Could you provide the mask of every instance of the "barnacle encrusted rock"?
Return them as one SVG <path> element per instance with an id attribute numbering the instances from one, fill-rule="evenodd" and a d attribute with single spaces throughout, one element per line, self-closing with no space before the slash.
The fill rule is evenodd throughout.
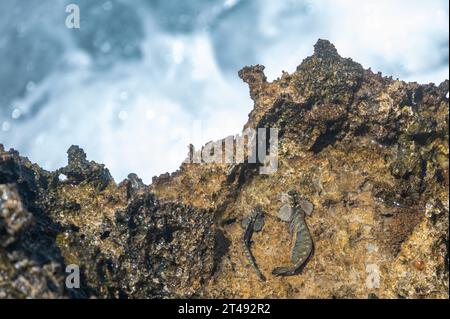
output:
<path id="1" fill-rule="evenodd" d="M 210 212 L 183 204 L 159 201 L 134 173 L 117 186 L 106 169 L 97 163 L 87 161 L 85 153 L 77 145 L 69 149 L 69 164 L 55 172 L 47 172 L 32 164 L 13 150 L 6 152 L 0 148 L 0 193 L 1 197 L 0 228 L 0 298 L 86 298 L 90 297 L 111 298 L 160 298 L 191 297 L 195 295 L 205 280 L 211 276 L 214 263 L 214 244 L 215 232 Z M 65 284 L 67 265 L 77 265 L 81 272 L 81 288 L 67 288 Z M 59 178 L 61 174 L 66 175 L 64 179 Z"/>
<path id="2" fill-rule="evenodd" d="M 205 288 L 205 295 L 218 297 L 363 298 L 448 298 L 448 128 L 449 106 L 447 97 L 449 86 L 448 79 L 440 85 L 409 83 L 375 74 L 350 59 L 342 58 L 330 41 L 318 40 L 312 56 L 305 59 L 292 74 L 283 71 L 281 78 L 268 82 L 260 65 L 243 68 L 238 74 L 248 85 L 255 105 L 244 128 L 270 127 L 279 129 L 278 171 L 270 175 L 258 174 L 258 165 L 183 164 L 179 171 L 163 179 L 156 179 L 151 188 L 159 196 L 200 207 L 208 207 L 215 211 L 216 223 L 221 226 L 226 245 L 221 246 L 224 257 L 217 272 Z M 277 217 L 288 189 L 294 189 L 314 205 L 314 214 L 306 220 L 313 237 L 315 252 L 300 275 L 280 279 L 269 275 L 276 266 L 289 263 L 290 241 L 287 228 Z M 254 235 L 252 252 L 267 281 L 262 284 L 249 267 L 240 244 L 242 233 L 238 224 L 256 205 L 261 205 L 263 209 L 275 218 L 268 218 L 263 231 Z"/>
<path id="3" fill-rule="evenodd" d="M 134 173 L 117 185 L 103 165 L 88 161 L 82 149 L 76 146 L 70 147 L 68 165 L 54 172 L 47 172 L 11 150 L 0 149 L 0 297 L 139 298 L 209 297 L 336 298 L 448 298 L 449 246 L 449 159 L 449 120 L 448 79 L 439 85 L 408 83 L 376 74 L 350 59 L 341 57 L 330 42 L 320 39 L 315 46 L 314 54 L 303 61 L 292 74 L 284 72 L 280 78 L 268 83 L 263 66 L 244 67 L 238 74 L 249 85 L 254 107 L 244 128 L 275 128 L 279 129 L 278 168 L 273 174 L 259 174 L 258 163 L 183 163 L 177 172 L 156 177 L 148 187 Z M 270 275 L 273 269 L 290 262 L 290 238 L 286 224 L 278 218 L 289 213 L 283 211 L 288 190 L 296 190 L 315 210 L 306 220 L 314 243 L 314 252 L 299 275 L 281 278 Z M 267 281 L 261 282 L 248 263 L 243 249 L 240 222 L 258 205 L 268 214 L 263 230 L 253 235 L 252 253 Z M 81 287 L 69 289 L 65 286 L 65 267 L 73 263 L 81 268 Z"/>

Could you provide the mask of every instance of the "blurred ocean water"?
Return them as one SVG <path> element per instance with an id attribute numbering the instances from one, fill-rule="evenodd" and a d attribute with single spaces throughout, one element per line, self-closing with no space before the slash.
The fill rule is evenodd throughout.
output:
<path id="1" fill-rule="evenodd" d="M 65 151 L 74 143 L 86 149 L 89 158 L 106 164 L 118 182 L 131 172 L 135 172 L 148 183 L 153 175 L 175 170 L 186 156 L 188 143 L 198 146 L 208 141 L 239 133 L 252 106 L 247 87 L 237 76 L 237 71 L 245 65 L 264 64 L 270 81 L 280 75 L 282 70 L 292 72 L 301 60 L 312 53 L 313 45 L 318 38 L 326 38 L 334 43 L 341 55 L 351 57 L 368 68 L 409 81 L 439 83 L 448 78 L 449 34 L 449 9 L 447 0 L 424 1 L 420 0 L 285 0 L 281 1 L 259 0 L 76 0 L 1 0 L 0 5 L 0 142 L 19 151 L 47 169 L 54 169 L 66 164 Z M 68 29 L 65 24 L 67 14 L 64 9 L 70 2 L 80 7 L 81 29 Z"/>

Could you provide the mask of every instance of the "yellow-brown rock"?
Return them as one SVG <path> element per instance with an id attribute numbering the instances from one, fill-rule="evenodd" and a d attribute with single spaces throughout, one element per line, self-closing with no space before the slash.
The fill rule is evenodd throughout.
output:
<path id="1" fill-rule="evenodd" d="M 277 170 L 271 174 L 259 174 L 259 163 L 183 163 L 177 172 L 156 177 L 148 187 L 134 174 L 117 186 L 104 166 L 87 160 L 83 151 L 77 147 L 70 148 L 68 165 L 55 172 L 47 172 L 12 151 L 0 150 L 0 192 L 8 194 L 1 203 L 0 230 L 0 298 L 15 296 L 129 298 L 218 297 L 231 298 L 448 298 L 449 246 L 449 160 L 449 119 L 448 80 L 439 85 L 409 83 L 375 74 L 350 59 L 342 58 L 330 41 L 318 40 L 313 56 L 305 59 L 292 74 L 284 72 L 281 78 L 268 83 L 261 65 L 243 68 L 238 75 L 249 85 L 254 107 L 244 128 L 277 128 L 279 135 Z M 276 277 L 271 274 L 273 268 L 290 263 L 292 241 L 287 224 L 277 217 L 289 190 L 294 190 L 314 205 L 313 214 L 305 218 L 314 243 L 314 252 L 300 273 L 294 276 Z M 240 223 L 259 204 L 266 212 L 264 228 L 253 235 L 252 252 L 267 281 L 261 281 L 249 264 L 242 246 L 243 232 Z M 49 277 L 49 264 L 57 265 L 53 278 L 56 288 L 45 287 L 23 290 L 12 278 L 29 278 L 30 266 L 15 270 L 11 265 L 19 260 L 33 262 L 40 271 L 37 285 Z M 84 272 L 82 290 L 65 289 L 60 281 L 64 276 L 63 268 L 69 264 L 80 264 Z M 12 229 L 11 216 L 22 216 L 23 223 Z M 33 244 L 32 233 L 48 243 Z M 40 258 L 33 258 L 33 249 L 42 249 Z"/>

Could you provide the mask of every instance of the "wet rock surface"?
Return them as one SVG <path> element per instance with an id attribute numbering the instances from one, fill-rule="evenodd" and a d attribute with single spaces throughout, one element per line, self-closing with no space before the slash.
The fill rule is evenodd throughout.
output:
<path id="1" fill-rule="evenodd" d="M 117 185 L 103 165 L 88 161 L 81 148 L 73 145 L 68 152 L 68 165 L 54 172 L 47 172 L 12 150 L 0 150 L 0 297 L 137 298 L 218 297 L 297 298 L 448 298 L 448 228 L 449 208 L 448 123 L 449 117 L 448 80 L 439 85 L 408 83 L 376 74 L 350 59 L 342 58 L 330 41 L 318 40 L 313 56 L 305 59 L 292 74 L 285 72 L 275 81 L 267 82 L 263 66 L 244 67 L 238 74 L 249 85 L 254 107 L 244 128 L 275 128 L 279 129 L 278 168 L 272 175 L 259 174 L 258 164 L 183 163 L 177 172 L 156 177 L 148 187 L 134 173 Z M 314 245 L 314 251 L 300 273 L 290 277 L 276 277 L 270 274 L 278 266 L 289 264 L 292 245 L 285 205 L 289 189 L 297 191 L 310 214 L 305 217 Z M 243 248 L 241 221 L 257 206 L 266 213 L 264 227 L 252 236 L 251 251 L 266 281 L 261 282 L 249 263 Z M 82 287 L 68 290 L 65 285 L 65 267 L 72 264 L 80 265 Z"/>

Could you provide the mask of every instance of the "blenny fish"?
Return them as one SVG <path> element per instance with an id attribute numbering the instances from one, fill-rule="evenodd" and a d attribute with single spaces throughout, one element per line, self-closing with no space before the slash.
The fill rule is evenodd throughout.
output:
<path id="1" fill-rule="evenodd" d="M 313 250 L 313 241 L 307 226 L 305 219 L 305 215 L 310 215 L 314 209 L 313 204 L 306 200 L 301 200 L 295 191 L 289 191 L 289 204 L 284 205 L 280 210 L 278 216 L 284 221 L 290 222 L 289 232 L 294 238 L 294 243 L 291 255 L 291 261 L 293 265 L 277 267 L 273 269 L 272 274 L 278 276 L 291 276 L 299 273 L 311 255 Z"/>
<path id="2" fill-rule="evenodd" d="M 261 207 L 257 205 L 252 211 L 249 216 L 248 216 L 242 220 L 241 225 L 244 230 L 242 245 L 243 243 L 243 249 L 245 253 L 247 258 L 254 269 L 258 276 L 261 281 L 267 280 L 258 267 L 255 259 L 251 251 L 251 240 L 253 232 L 257 232 L 261 231 L 264 225 L 264 213 Z"/>

